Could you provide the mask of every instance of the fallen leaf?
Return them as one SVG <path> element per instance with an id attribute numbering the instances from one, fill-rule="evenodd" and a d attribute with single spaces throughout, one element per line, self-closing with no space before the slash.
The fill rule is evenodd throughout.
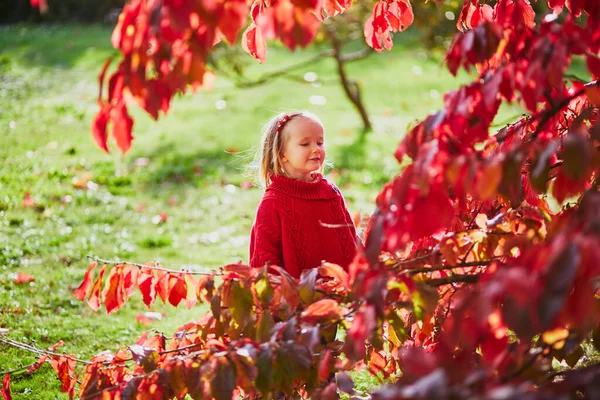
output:
<path id="1" fill-rule="evenodd" d="M 31 208 L 35 207 L 35 202 L 32 197 L 30 192 L 28 190 L 25 194 L 22 204 L 22 207 L 25 208 Z"/>
<path id="2" fill-rule="evenodd" d="M 136 316 L 135 321 L 145 325 L 149 325 L 153 322 L 162 320 L 165 315 L 164 313 L 155 312 L 149 311 L 150 312 L 145 312 L 140 314 Z"/>
<path id="3" fill-rule="evenodd" d="M 31 282 L 35 280 L 36 279 L 32 276 L 27 274 L 22 273 L 18 273 L 14 281 L 15 284 L 22 284 Z"/>

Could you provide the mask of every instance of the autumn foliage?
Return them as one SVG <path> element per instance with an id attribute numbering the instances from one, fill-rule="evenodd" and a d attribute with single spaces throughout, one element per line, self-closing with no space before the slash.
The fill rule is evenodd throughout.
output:
<path id="1" fill-rule="evenodd" d="M 174 305 L 207 301 L 211 309 L 204 316 L 177 329 L 169 341 L 161 334 L 147 332 L 134 344 L 97 355 L 79 368 L 71 355 L 45 355 L 59 375 L 64 391 L 84 399 L 137 399 L 273 397 L 280 393 L 317 399 L 336 399 L 338 392 L 354 392 L 350 371 L 364 367 L 387 383 L 372 393 L 373 399 L 464 398 L 571 398 L 599 396 L 600 365 L 596 359 L 582 366 L 583 343 L 600 347 L 600 234 L 599 151 L 600 3 L 596 0 L 548 0 L 548 15 L 536 15 L 528 0 L 500 0 L 486 4 L 467 0 L 459 17 L 456 36 L 447 54 L 446 65 L 454 75 L 461 68 L 473 72 L 473 81 L 444 96 L 444 108 L 428 116 L 405 136 L 394 155 L 408 166 L 381 190 L 360 251 L 347 272 L 328 262 L 294 279 L 276 265 L 255 270 L 243 265 L 228 265 L 208 275 L 169 270 L 157 265 L 93 262 L 75 295 L 95 309 L 117 310 L 137 289 L 148 306 L 158 298 Z M 99 94 L 101 108 L 92 128 L 99 145 L 106 150 L 107 125 L 112 122 L 112 135 L 123 152 L 130 148 L 132 120 L 127 113 L 126 96 L 133 99 L 155 118 L 167 111 L 174 93 L 207 83 L 211 79 L 204 60 L 219 39 L 234 43 L 244 28 L 249 12 L 251 21 L 242 34 L 242 46 L 259 61 L 266 57 L 266 39 L 278 38 L 290 49 L 310 43 L 323 19 L 344 11 L 351 3 L 333 0 L 209 1 L 133 0 L 126 6 L 113 35 L 113 45 L 123 53 L 116 70 L 106 79 L 108 62 L 100 75 L 101 85 L 108 80 L 108 95 Z M 414 18 L 409 0 L 378 0 L 365 27 L 366 42 L 379 51 L 392 45 L 390 33 L 405 30 Z M 495 132 L 490 127 L 502 103 L 519 102 L 529 114 Z M 582 64 L 591 79 L 566 74 L 573 59 Z M 7 377 L 1 394 L 10 399 Z"/>

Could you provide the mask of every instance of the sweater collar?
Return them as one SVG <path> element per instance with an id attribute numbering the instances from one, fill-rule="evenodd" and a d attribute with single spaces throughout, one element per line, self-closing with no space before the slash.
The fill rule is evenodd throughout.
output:
<path id="1" fill-rule="evenodd" d="M 336 188 L 327 181 L 321 174 L 317 174 L 314 180 L 310 182 L 306 182 L 292 179 L 283 176 L 273 175 L 270 178 L 271 184 L 267 187 L 267 191 L 272 190 L 286 194 L 295 197 L 307 199 L 330 199 L 337 196 Z"/>

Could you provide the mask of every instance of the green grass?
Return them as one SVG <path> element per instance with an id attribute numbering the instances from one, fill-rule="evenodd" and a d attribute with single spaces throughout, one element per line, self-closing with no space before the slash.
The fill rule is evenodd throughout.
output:
<path id="1" fill-rule="evenodd" d="M 458 86 L 464 78 L 454 80 L 442 66 L 440 56 L 420 48 L 417 34 L 399 36 L 394 50 L 349 65 L 349 76 L 359 80 L 375 129 L 362 144 L 356 141 L 362 124 L 336 82 L 335 67 L 330 59 L 299 72 L 315 72 L 323 83 L 320 87 L 283 80 L 242 91 L 220 76 L 211 92 L 202 91 L 175 99 L 169 115 L 155 122 L 133 105 L 135 139 L 131 151 L 122 157 L 111 142 L 111 155 L 103 154 L 92 141 L 89 126 L 96 109 L 97 75 L 104 59 L 114 53 L 110 45 L 110 29 L 98 26 L 13 26 L 0 28 L 0 267 L 0 328 L 7 330 L 6 337 L 47 347 L 64 339 L 64 351 L 82 358 L 132 342 L 147 327 L 135 322 L 134 317 L 145 309 L 138 294 L 122 309 L 109 316 L 93 312 L 71 296 L 80 283 L 88 263 L 87 255 L 141 262 L 156 260 L 171 268 L 209 269 L 240 260 L 247 261 L 248 234 L 261 193 L 259 188 L 242 189 L 242 183 L 249 179 L 242 170 L 259 139 L 262 124 L 278 110 L 298 108 L 311 110 L 322 118 L 327 129 L 328 155 L 337 168 L 331 178 L 342 187 L 352 213 L 371 214 L 377 191 L 400 169 L 392 153 L 409 124 L 442 106 L 441 94 Z M 12 384 L 14 399 L 65 398 L 53 373 L 47 366 L 32 376 L 14 375 Z M 267 62 L 262 67 L 253 61 L 247 71 L 252 76 L 309 58 L 318 48 L 292 53 L 272 44 Z M 166 313 L 166 317 L 152 326 L 169 336 L 175 328 L 202 315 L 206 308 L 200 305 L 190 310 L 157 305 L 153 310 Z M 0 344 L 0 370 L 11 369 L 34 362 L 34 356 Z M 18 272 L 34 275 L 35 282 L 17 286 L 12 281 Z M 37 207 L 22 208 L 25 192 L 30 192 Z M 308 99 L 314 95 L 325 96 L 326 105 L 311 105 Z M 155 223 L 161 211 L 169 215 L 166 223 Z M 219 110 L 214 106 L 218 100 L 226 100 L 227 108 Z M 89 180 L 88 189 L 77 188 Z"/>

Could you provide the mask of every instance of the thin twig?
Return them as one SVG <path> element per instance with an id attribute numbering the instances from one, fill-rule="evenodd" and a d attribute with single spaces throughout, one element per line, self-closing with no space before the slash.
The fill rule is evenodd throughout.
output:
<path id="1" fill-rule="evenodd" d="M 431 257 L 438 254 L 439 253 L 439 249 L 435 249 L 429 253 L 411 259 L 398 261 L 393 264 L 391 268 L 396 268 L 402 265 L 411 264 L 415 262 L 423 260 Z"/>
<path id="2" fill-rule="evenodd" d="M 0 376 L 3 376 L 9 374 L 14 374 L 18 372 L 28 370 L 32 367 L 37 365 L 38 363 L 37 361 L 25 366 L 20 367 L 13 369 L 4 371 L 0 371 Z"/>
<path id="3" fill-rule="evenodd" d="M 449 270 L 457 268 L 471 267 L 475 267 L 488 266 L 491 262 L 502 257 L 496 257 L 488 260 L 478 261 L 465 262 L 452 265 L 449 264 L 435 267 L 428 267 L 409 269 L 402 270 L 400 274 L 412 274 L 432 272 L 436 271 Z"/>
<path id="4" fill-rule="evenodd" d="M 197 343 L 196 344 L 188 345 L 183 347 L 175 348 L 177 349 L 166 350 L 158 353 L 161 354 L 159 355 L 174 353 L 190 349 L 196 347 L 203 346 L 206 344 L 204 343 Z"/>
<path id="5" fill-rule="evenodd" d="M 536 139 L 539 134 L 543 129 L 545 124 L 558 112 L 563 108 L 567 106 L 571 101 L 585 93 L 585 91 L 588 87 L 597 86 L 600 81 L 596 80 L 588 83 L 584 85 L 584 87 L 579 90 L 572 95 L 564 99 L 554 107 L 553 107 L 545 112 L 538 123 L 535 131 L 532 135 L 532 139 Z"/>
<path id="6" fill-rule="evenodd" d="M 424 280 L 424 283 L 430 286 L 439 286 L 451 284 L 456 283 L 475 283 L 479 280 L 480 274 L 475 274 L 471 275 L 454 275 L 443 278 L 434 279 L 430 279 Z"/>
<path id="7" fill-rule="evenodd" d="M 218 276 L 222 275 L 221 273 L 211 272 L 188 271 L 184 270 L 175 270 L 158 267 L 157 264 L 153 265 L 148 265 L 126 261 L 122 261 L 106 260 L 93 256 L 86 256 L 89 258 L 99 263 L 111 265 L 128 265 L 137 267 L 143 269 L 148 269 L 162 271 L 170 273 L 186 274 L 191 275 L 202 275 L 207 276 L 211 275 Z"/>
<path id="8" fill-rule="evenodd" d="M 65 354 L 56 353 L 51 351 L 40 349 L 34 346 L 24 343 L 19 342 L 9 339 L 0 339 L 0 342 L 4 343 L 13 347 L 17 348 L 34 353 L 40 355 L 46 355 L 58 357 L 63 357 L 76 362 L 88 365 L 96 364 L 89 361 L 78 359 L 74 357 L 69 356 Z"/>
<path id="9" fill-rule="evenodd" d="M 311 66 L 316 62 L 321 61 L 333 55 L 333 50 L 328 50 L 319 53 L 312 57 L 300 63 L 289 66 L 284 67 L 272 72 L 266 73 L 257 79 L 250 81 L 240 80 L 236 81 L 236 86 L 243 88 L 249 88 L 259 86 L 279 77 L 286 75 L 293 71 L 300 69 L 304 67 Z"/>

